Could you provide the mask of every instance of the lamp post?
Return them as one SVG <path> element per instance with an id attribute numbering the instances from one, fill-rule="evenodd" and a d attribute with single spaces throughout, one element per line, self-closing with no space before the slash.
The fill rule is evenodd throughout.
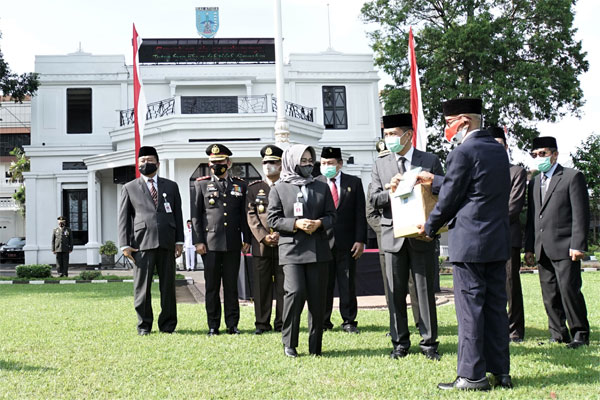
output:
<path id="1" fill-rule="evenodd" d="M 274 134 L 276 145 L 284 149 L 289 146 L 289 125 L 286 118 L 285 109 L 284 86 L 283 57 L 281 4 L 281 0 L 274 0 L 275 4 L 274 13 L 276 30 L 275 31 L 275 55 L 276 77 L 277 115 Z"/>

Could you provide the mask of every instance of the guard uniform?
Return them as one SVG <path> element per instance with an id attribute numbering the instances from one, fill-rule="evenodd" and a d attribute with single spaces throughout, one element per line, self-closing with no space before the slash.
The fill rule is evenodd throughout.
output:
<path id="1" fill-rule="evenodd" d="M 52 241 L 52 250 L 56 256 L 57 273 L 61 276 L 68 276 L 69 256 L 70 253 L 73 249 L 73 238 L 71 229 L 66 226 L 64 227 L 58 227 L 53 230 Z M 62 216 L 58 217 L 58 221 L 66 222 L 64 218 Z"/>

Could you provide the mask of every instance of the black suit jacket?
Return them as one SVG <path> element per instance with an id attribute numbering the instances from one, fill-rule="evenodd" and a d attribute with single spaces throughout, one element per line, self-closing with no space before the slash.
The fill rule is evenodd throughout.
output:
<path id="1" fill-rule="evenodd" d="M 361 179 L 355 176 L 340 172 L 339 176 L 340 182 L 340 189 L 338 206 L 336 210 L 337 216 L 334 226 L 328 232 L 331 248 L 335 245 L 337 249 L 344 251 L 350 251 L 355 242 L 366 243 L 367 239 L 367 230 L 365 210 L 365 197 Z M 317 179 L 328 185 L 328 179 L 321 174 Z"/>
<path id="2" fill-rule="evenodd" d="M 510 187 L 510 180 L 508 156 L 503 147 L 485 131 L 478 130 L 470 133 L 464 141 L 449 154 L 447 161 L 447 171 L 439 194 L 438 201 L 426 224 L 425 231 L 432 238 L 444 224 L 448 222 L 449 234 L 448 248 L 451 262 L 463 262 L 484 263 L 507 260 L 510 255 L 510 239 L 508 210 Z"/>
<path id="3" fill-rule="evenodd" d="M 128 246 L 142 250 L 147 250 L 159 248 L 174 250 L 176 242 L 184 242 L 183 223 L 180 194 L 176 182 L 160 177 L 157 178 L 158 194 L 158 206 L 155 206 L 145 180 L 141 177 L 124 185 L 121 193 L 121 197 L 118 221 L 119 241 L 121 247 Z M 170 205 L 173 212 L 167 213 L 164 206 L 166 200 Z"/>
<path id="4" fill-rule="evenodd" d="M 520 218 L 520 214 L 525 203 L 526 197 L 527 173 L 522 167 L 515 165 L 510 165 L 510 172 L 511 188 L 509 200 L 509 217 L 511 241 L 511 247 L 520 249 L 522 246 L 522 236 Z"/>
<path id="5" fill-rule="evenodd" d="M 569 259 L 569 249 L 587 251 L 587 238 L 590 220 L 589 199 L 586 182 L 582 173 L 576 170 L 557 165 L 549 183 L 543 204 L 541 200 L 541 173 L 529 182 L 528 205 L 525 251 L 534 252 L 539 261 L 542 248 L 547 256 L 552 260 Z"/>

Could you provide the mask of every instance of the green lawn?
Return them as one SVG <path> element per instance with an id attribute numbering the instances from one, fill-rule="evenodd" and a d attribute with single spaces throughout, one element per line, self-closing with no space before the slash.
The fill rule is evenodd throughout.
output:
<path id="1" fill-rule="evenodd" d="M 439 307 L 441 363 L 430 362 L 418 353 L 418 336 L 413 328 L 413 352 L 403 360 L 393 360 L 388 357 L 391 346 L 387 337 L 388 313 L 384 310 L 359 310 L 360 335 L 348 335 L 337 329 L 324 335 L 322 358 L 308 356 L 306 328 L 300 334 L 299 359 L 288 359 L 283 356 L 280 334 L 273 333 L 253 336 L 253 307 L 242 307 L 240 326 L 244 335 L 207 338 L 204 306 L 186 304 L 178 305 L 180 323 L 175 335 L 154 333 L 146 338 L 136 335 L 131 283 L 63 285 L 0 285 L 0 398 L 73 399 L 253 398 L 405 398 L 424 399 L 435 398 L 550 399 L 554 391 L 557 399 L 598 399 L 600 395 L 600 299 L 600 273 L 583 273 L 584 288 L 592 330 L 592 346 L 571 351 L 558 344 L 548 344 L 546 322 L 537 275 L 523 275 L 526 309 L 526 342 L 511 346 L 511 371 L 516 388 L 511 391 L 498 389 L 487 393 L 441 393 L 436 387 L 437 382 L 454 380 L 456 371 L 457 328 L 453 305 Z M 442 286 L 449 286 L 452 277 L 442 277 Z M 158 300 L 157 284 L 153 299 Z M 155 316 L 159 304 L 155 300 Z M 337 313 L 335 323 L 341 322 Z M 306 313 L 303 318 L 306 327 Z"/>

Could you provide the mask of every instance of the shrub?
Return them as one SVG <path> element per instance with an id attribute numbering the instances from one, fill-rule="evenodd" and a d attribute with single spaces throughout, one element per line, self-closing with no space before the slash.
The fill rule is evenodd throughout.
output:
<path id="1" fill-rule="evenodd" d="M 80 274 L 80 278 L 83 280 L 89 280 L 89 281 L 102 278 L 102 273 L 99 271 L 93 270 L 89 270 L 91 271 L 82 271 Z"/>
<path id="2" fill-rule="evenodd" d="M 16 271 L 17 277 L 22 278 L 44 278 L 51 277 L 51 266 L 46 264 L 34 264 L 30 265 L 21 265 L 17 266 Z"/>
<path id="3" fill-rule="evenodd" d="M 99 251 L 100 254 L 109 256 L 117 254 L 118 250 L 114 242 L 110 241 L 107 241 L 104 245 L 100 246 Z"/>
<path id="4" fill-rule="evenodd" d="M 596 251 L 598 252 L 594 252 L 594 255 L 597 261 L 600 261 L 600 251 Z"/>

